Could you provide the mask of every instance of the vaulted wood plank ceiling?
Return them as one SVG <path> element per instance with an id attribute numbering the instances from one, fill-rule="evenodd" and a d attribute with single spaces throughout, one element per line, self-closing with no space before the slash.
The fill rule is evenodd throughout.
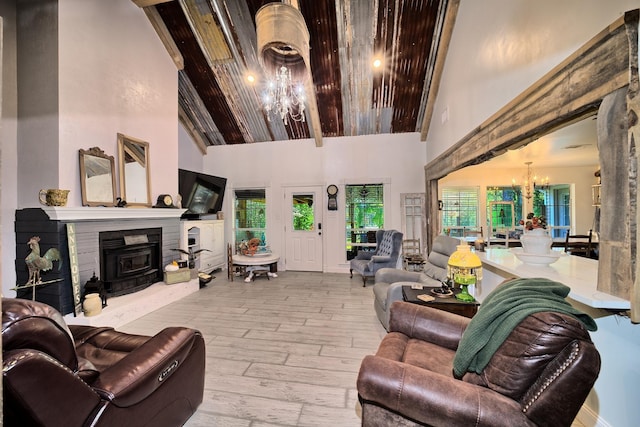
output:
<path id="1" fill-rule="evenodd" d="M 179 68 L 179 88 L 180 120 L 204 152 L 207 146 L 226 144 L 239 144 L 292 139 L 315 138 L 317 145 L 321 145 L 323 137 L 351 136 L 390 133 L 421 132 L 424 140 L 437 88 L 438 81 L 459 0 L 294 0 L 287 2 L 302 12 L 310 37 L 310 66 L 320 122 L 318 127 L 313 127 L 308 113 L 306 122 L 289 121 L 288 126 L 276 115 L 266 113 L 261 104 L 263 87 L 269 76 L 260 66 L 257 58 L 255 14 L 268 0 L 132 0 L 144 9 Z M 376 70 L 372 65 L 375 56 L 383 58 L 383 65 Z M 256 83 L 250 84 L 246 79 L 248 72 L 258 76 Z M 313 128 L 321 130 L 322 135 L 314 135 Z"/>

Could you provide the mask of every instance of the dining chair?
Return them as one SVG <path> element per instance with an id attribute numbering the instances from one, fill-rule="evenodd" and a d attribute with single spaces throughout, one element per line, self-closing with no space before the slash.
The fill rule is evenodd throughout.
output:
<path id="1" fill-rule="evenodd" d="M 404 239 L 402 243 L 402 248 L 403 254 L 420 254 L 421 252 L 421 247 L 420 240 L 418 239 Z"/>
<path id="2" fill-rule="evenodd" d="M 402 243 L 402 250 L 403 268 L 406 270 L 421 270 L 421 269 L 425 262 L 425 259 L 421 251 L 421 246 L 420 239 L 404 239 Z"/>
<path id="3" fill-rule="evenodd" d="M 564 249 L 567 254 L 575 255 L 590 258 L 592 255 L 592 230 L 589 230 L 589 234 L 581 234 L 571 235 L 569 231 L 567 231 L 565 241 Z"/>
<path id="4" fill-rule="evenodd" d="M 471 237 L 482 238 L 483 236 L 483 227 L 481 226 L 478 228 L 470 228 L 464 227 L 463 230 L 463 236 L 464 238 Z"/>

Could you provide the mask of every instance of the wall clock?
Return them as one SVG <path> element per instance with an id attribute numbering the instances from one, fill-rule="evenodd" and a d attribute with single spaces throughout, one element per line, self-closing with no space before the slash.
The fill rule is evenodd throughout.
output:
<path id="1" fill-rule="evenodd" d="M 327 187 L 328 201 L 328 210 L 337 210 L 338 208 L 337 203 L 337 199 L 338 187 L 335 185 L 330 185 Z"/>

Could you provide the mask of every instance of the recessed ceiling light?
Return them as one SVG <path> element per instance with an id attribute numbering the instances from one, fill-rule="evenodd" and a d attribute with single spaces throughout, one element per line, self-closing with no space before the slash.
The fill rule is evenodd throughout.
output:
<path id="1" fill-rule="evenodd" d="M 256 78 L 255 77 L 253 74 L 250 73 L 246 75 L 246 80 L 251 84 L 255 83 Z"/>
<path id="2" fill-rule="evenodd" d="M 375 58 L 372 63 L 374 68 L 380 68 L 382 65 L 382 60 L 379 58 Z"/>

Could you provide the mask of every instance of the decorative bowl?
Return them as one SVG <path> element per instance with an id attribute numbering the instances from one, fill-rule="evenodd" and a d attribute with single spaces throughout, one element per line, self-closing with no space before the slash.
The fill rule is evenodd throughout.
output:
<path id="1" fill-rule="evenodd" d="M 524 263 L 528 264 L 539 265 L 549 265 L 557 261 L 557 260 L 566 255 L 562 252 L 556 251 L 551 251 L 546 254 L 533 254 L 524 252 L 522 248 L 511 248 L 510 250 L 518 259 Z"/>
<path id="2" fill-rule="evenodd" d="M 448 298 L 453 296 L 454 295 L 452 291 L 450 290 L 445 290 L 442 288 L 435 288 L 430 291 L 433 295 L 439 298 Z"/>
<path id="3" fill-rule="evenodd" d="M 524 251 L 528 254 L 535 254 L 546 255 L 551 252 L 552 240 L 551 236 L 543 228 L 538 228 L 533 230 L 527 231 L 519 237 Z"/>

